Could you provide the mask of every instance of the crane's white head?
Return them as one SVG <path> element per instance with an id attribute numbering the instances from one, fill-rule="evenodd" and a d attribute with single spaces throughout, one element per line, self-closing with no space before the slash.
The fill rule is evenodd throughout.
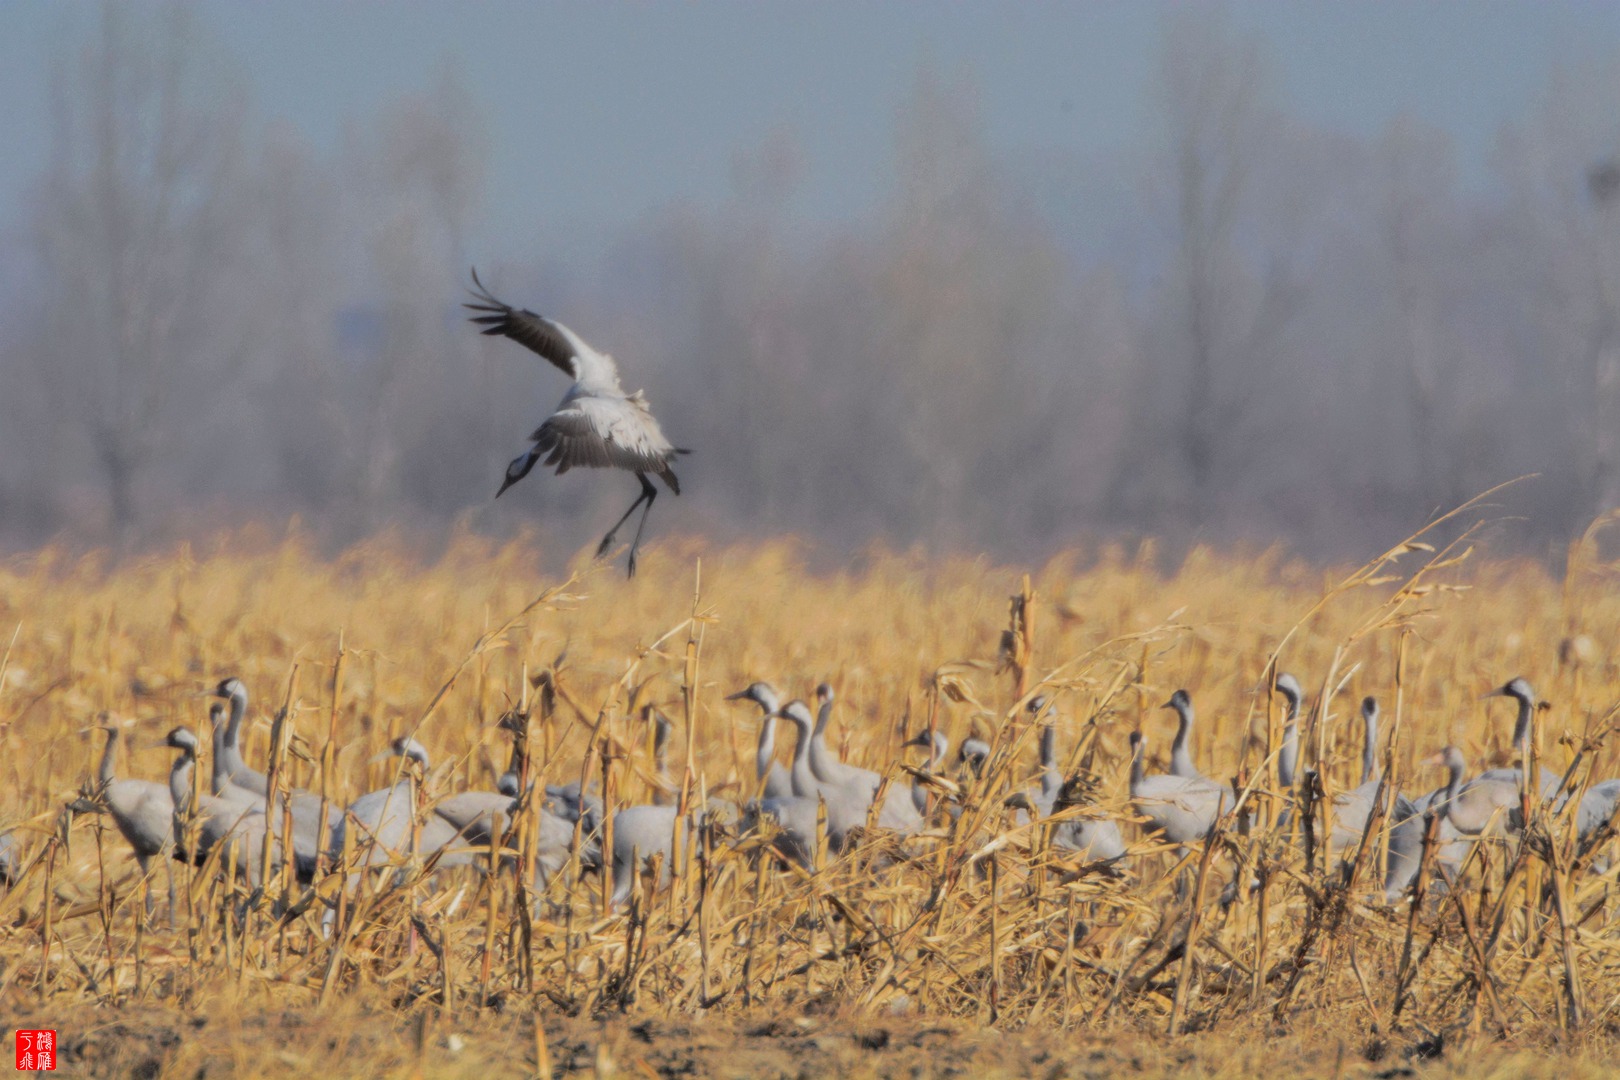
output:
<path id="1" fill-rule="evenodd" d="M 815 694 L 818 704 L 824 704 L 831 703 L 834 699 L 834 691 L 830 684 L 826 682 L 822 682 L 816 687 Z"/>
<path id="2" fill-rule="evenodd" d="M 165 745 L 185 751 L 189 755 L 194 755 L 198 747 L 198 742 L 194 733 L 184 726 L 179 726 L 172 729 L 168 734 L 165 740 Z"/>
<path id="3" fill-rule="evenodd" d="M 1184 712 L 1192 707 L 1189 693 L 1184 689 L 1178 689 L 1172 695 L 1160 708 L 1167 709 L 1172 709 L 1178 712 Z"/>
<path id="4" fill-rule="evenodd" d="M 1006 797 L 1003 801 L 1003 806 L 1009 809 L 1021 809 L 1033 817 L 1038 815 L 1039 811 L 1027 792 L 1023 791 L 1017 791 Z"/>
<path id="5" fill-rule="evenodd" d="M 906 747 L 916 747 L 928 749 L 932 755 L 943 757 L 946 752 L 948 741 L 944 733 L 937 730 L 931 733 L 925 727 L 902 745 Z"/>
<path id="6" fill-rule="evenodd" d="M 1529 683 L 1522 677 L 1515 677 L 1503 686 L 1489 693 L 1486 697 L 1502 696 L 1514 698 L 1522 703 L 1532 705 L 1536 702 L 1535 694 Z"/>
<path id="7" fill-rule="evenodd" d="M 814 726 L 814 719 L 804 701 L 796 699 L 783 706 L 778 710 L 777 715 L 788 720 L 803 731 L 809 731 Z"/>
<path id="8" fill-rule="evenodd" d="M 225 704 L 216 701 L 211 704 L 209 710 L 210 724 L 212 729 L 219 729 L 224 722 L 226 713 Z"/>
<path id="9" fill-rule="evenodd" d="M 429 757 L 426 748 L 420 743 L 414 739 L 406 736 L 402 736 L 395 739 L 390 743 L 389 750 L 392 754 L 416 761 L 425 770 L 429 764 Z"/>
<path id="10" fill-rule="evenodd" d="M 756 681 L 745 688 L 727 696 L 725 700 L 732 701 L 743 700 L 752 701 L 767 713 L 776 713 L 780 707 L 780 699 L 776 690 L 768 682 Z"/>
<path id="11" fill-rule="evenodd" d="M 240 697 L 245 699 L 247 695 L 245 684 L 237 677 L 233 676 L 226 678 L 219 682 L 214 691 L 215 696 L 222 698 L 231 698 Z"/>
<path id="12" fill-rule="evenodd" d="M 983 767 L 989 756 L 990 748 L 988 744 L 982 740 L 975 737 L 971 737 L 963 740 L 959 746 L 958 759 L 959 764 L 965 765 L 977 776 L 982 774 Z"/>
<path id="13" fill-rule="evenodd" d="M 1365 697 L 1361 703 L 1361 713 L 1364 719 L 1370 721 L 1377 721 L 1379 714 L 1379 706 L 1377 700 L 1374 696 L 1369 695 Z"/>
<path id="14" fill-rule="evenodd" d="M 1277 674 L 1274 686 L 1276 692 L 1282 694 L 1288 701 L 1291 710 L 1297 710 L 1303 698 L 1302 689 L 1296 677 L 1286 671 Z"/>
<path id="15" fill-rule="evenodd" d="M 508 466 L 503 482 L 494 497 L 499 498 L 507 489 L 524 478 L 532 469 L 539 458 L 538 450 L 532 449 L 512 459 Z"/>
<path id="16" fill-rule="evenodd" d="M 1447 745 L 1441 750 L 1437 752 L 1429 759 L 1429 763 L 1434 766 L 1446 768 L 1451 771 L 1460 773 L 1466 769 L 1466 761 L 1460 749 L 1454 745 Z"/>

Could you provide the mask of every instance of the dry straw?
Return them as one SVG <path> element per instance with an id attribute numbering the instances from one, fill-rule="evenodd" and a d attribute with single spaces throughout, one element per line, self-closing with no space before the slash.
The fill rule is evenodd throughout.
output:
<path id="1" fill-rule="evenodd" d="M 24 857 L 20 882 L 0 896 L 0 1003 L 26 988 L 37 1002 L 178 1008 L 214 994 L 288 1008 L 355 1000 L 452 1025 L 486 1013 L 782 1016 L 817 1010 L 1045 1027 L 1114 1026 L 1175 1034 L 1293 1027 L 1360 1046 L 1430 1046 L 1471 1038 L 1603 1040 L 1620 1022 L 1613 871 L 1575 841 L 1570 814 L 1528 798 L 1524 832 L 1476 845 L 1456 880 L 1442 880 L 1432 830 L 1410 896 L 1386 906 L 1379 867 L 1396 789 L 1418 795 L 1441 783 L 1421 762 L 1444 742 L 1464 744 L 1472 761 L 1508 762 L 1507 717 L 1478 698 L 1513 675 L 1527 675 L 1552 705 L 1539 716 L 1530 764 L 1547 763 L 1574 792 L 1620 771 L 1615 740 L 1620 667 L 1570 642 L 1616 640 L 1620 597 L 1591 537 L 1573 549 L 1563 581 L 1530 563 L 1479 559 L 1470 507 L 1324 587 L 1317 571 L 1270 551 L 1244 557 L 1196 549 L 1171 573 L 1112 548 L 1021 576 L 972 562 L 872 554 L 859 571 L 814 575 L 774 544 L 693 555 L 671 542 L 633 583 L 591 569 L 551 589 L 533 583 L 531 551 L 460 537 L 433 566 L 374 545 L 361 556 L 321 560 L 294 540 L 257 554 L 227 541 L 210 557 L 155 558 L 116 569 L 50 549 L 0 566 L 0 609 L 16 626 L 0 662 L 0 825 L 17 825 Z M 183 869 L 180 904 L 144 921 L 142 881 L 115 833 L 61 809 L 93 768 L 85 720 L 104 708 L 152 736 L 177 722 L 197 726 L 198 689 L 234 673 L 275 710 L 250 717 L 246 756 L 267 763 L 272 792 L 307 787 L 332 814 L 389 776 L 363 764 L 395 734 L 421 738 L 446 765 L 423 778 L 423 805 L 457 787 L 491 787 L 515 735 L 525 780 L 588 782 L 611 808 L 652 800 L 654 772 L 636 704 L 652 700 L 679 714 L 678 822 L 667 866 L 643 867 L 626 906 L 610 907 L 611 881 L 582 880 L 578 861 L 540 888 L 532 878 L 538 799 L 526 799 L 483 860 L 504 870 L 439 872 L 431 854 L 365 874 L 354 891 L 328 866 L 312 888 L 296 882 L 267 841 L 257 890 L 211 864 Z M 960 811 L 903 840 L 868 828 L 844 854 L 817 850 L 810 870 L 787 866 L 709 807 L 754 796 L 751 715 L 722 698 L 759 677 L 800 696 L 824 678 L 839 688 L 837 718 L 850 756 L 898 785 L 915 779 L 895 761 L 900 737 L 927 728 L 960 738 L 977 719 L 992 748 L 981 776 L 928 777 L 935 807 L 957 791 Z M 1084 865 L 1050 844 L 1053 822 L 1019 821 L 1004 799 L 1034 781 L 1032 697 L 1055 700 L 1067 765 L 1094 776 L 1092 802 L 1064 812 L 1134 819 L 1125 790 L 1126 735 L 1144 724 L 1161 747 L 1170 721 L 1153 708 L 1178 686 L 1190 687 L 1206 717 L 1197 753 L 1204 773 L 1232 785 L 1235 807 L 1184 861 L 1129 824 L 1130 858 L 1120 866 Z M 1343 701 L 1374 693 L 1394 719 L 1381 755 L 1386 783 L 1360 842 L 1330 858 L 1332 793 L 1354 786 L 1356 757 Z M 1298 672 L 1315 690 L 1300 740 L 1315 774 L 1286 817 L 1274 767 L 1281 726 L 1268 688 L 1277 670 Z M 141 753 L 125 772 L 161 778 L 167 762 Z M 537 1020 L 528 1054 L 547 1064 L 555 1053 Z"/>

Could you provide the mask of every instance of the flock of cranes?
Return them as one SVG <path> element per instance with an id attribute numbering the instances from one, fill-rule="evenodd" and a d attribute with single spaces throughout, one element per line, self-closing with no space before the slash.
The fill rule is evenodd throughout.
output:
<path id="1" fill-rule="evenodd" d="M 175 897 L 171 857 L 218 865 L 256 887 L 266 871 L 286 867 L 307 882 L 327 866 L 347 867 L 352 882 L 362 867 L 390 867 L 406 856 L 429 857 L 439 869 L 474 863 L 501 841 L 528 792 L 520 791 L 516 757 L 493 791 L 466 791 L 424 803 L 422 788 L 429 752 L 411 737 L 396 739 L 387 751 L 399 762 L 395 782 L 336 808 L 314 793 L 287 789 L 244 762 L 239 742 L 249 694 L 240 679 L 220 682 L 211 716 L 212 767 L 207 792 L 193 780 L 200 740 L 185 726 L 170 730 L 164 744 L 176 753 L 168 784 L 116 776 L 120 728 L 108 725 L 98 781 L 71 809 L 109 813 L 147 876 L 157 858 L 167 866 L 171 908 Z M 758 681 L 730 697 L 760 709 L 755 796 L 726 814 L 746 829 L 772 822 L 775 850 L 786 861 L 812 867 L 820 851 L 842 852 L 857 830 L 876 828 L 907 837 L 924 829 L 937 814 L 960 814 L 954 782 L 938 783 L 950 767 L 949 742 L 940 731 L 924 731 L 908 742 L 929 755 L 911 782 L 843 760 L 826 744 L 835 693 L 825 682 L 815 689 L 816 713 L 801 699 L 785 702 L 770 684 Z M 631 576 L 658 479 L 679 495 L 673 463 L 684 451 L 665 437 L 642 392 L 625 393 L 614 361 L 558 322 L 502 302 L 485 288 L 474 270 L 470 319 L 487 335 L 509 337 L 568 374 L 574 383 L 507 469 L 497 497 L 542 462 L 560 475 L 575 467 L 616 468 L 635 473 L 641 492 L 600 542 L 602 556 L 635 510 L 642 510 L 627 558 Z M 1427 822 L 1437 817 L 1443 867 L 1457 865 L 1471 840 L 1492 830 L 1522 829 L 1526 794 L 1520 768 L 1494 768 L 1469 779 L 1461 750 L 1447 746 L 1432 762 L 1447 769 L 1447 783 L 1420 796 L 1390 791 L 1382 817 L 1376 810 L 1386 787 L 1377 770 L 1377 702 L 1369 697 L 1361 705 L 1365 731 L 1359 786 L 1332 795 L 1328 849 L 1336 855 L 1360 845 L 1370 820 L 1386 821 L 1384 886 L 1393 901 L 1415 877 Z M 1205 839 L 1240 798 L 1235 788 L 1204 775 L 1196 764 L 1194 706 L 1186 690 L 1177 690 L 1164 705 L 1179 716 L 1166 774 L 1149 774 L 1143 734 L 1130 735 L 1129 797 L 1138 822 L 1182 849 Z M 1030 721 L 1041 726 L 1037 782 L 1009 794 L 1004 803 L 1019 826 L 1055 817 L 1050 843 L 1060 851 L 1110 866 L 1128 856 L 1117 820 L 1084 808 L 1096 802 L 1093 785 L 1063 778 L 1057 766 L 1056 731 L 1043 697 L 1030 701 Z M 626 899 L 646 858 L 660 859 L 668 877 L 675 841 L 717 810 L 706 806 L 683 817 L 667 794 L 668 721 L 649 708 L 661 789 L 653 804 L 616 809 L 606 861 L 616 903 Z M 537 877 L 548 881 L 575 856 L 586 870 L 603 867 L 601 801 L 574 786 L 546 788 L 538 807 Z M 1299 725 L 1304 694 L 1296 677 L 1280 672 L 1272 685 L 1287 707 L 1275 763 L 1282 801 L 1278 822 L 1288 826 L 1299 801 Z M 1611 823 L 1620 800 L 1620 778 L 1588 785 L 1575 812 L 1578 840 L 1586 843 Z M 1525 760 L 1535 700 L 1528 683 L 1516 678 L 1495 692 L 1519 702 L 1512 746 Z M 964 738 L 954 761 L 960 776 L 982 777 L 995 751 L 983 738 Z M 1562 778 L 1542 768 L 1534 792 L 1560 810 L 1569 798 Z M 0 832 L 0 882 L 15 878 L 19 863 L 15 838 Z M 787 769 L 777 759 L 778 721 L 792 725 L 796 743 Z"/>
<path id="2" fill-rule="evenodd" d="M 109 814 L 148 879 L 156 859 L 165 863 L 173 911 L 173 859 L 209 866 L 258 888 L 267 869 L 311 881 L 326 867 L 343 870 L 351 887 L 364 869 L 396 867 L 412 856 L 439 870 L 471 865 L 502 844 L 528 793 L 520 790 L 518 746 L 493 791 L 460 791 L 430 800 L 423 789 L 429 751 L 412 737 L 397 737 L 383 754 L 397 763 L 396 781 L 337 807 L 306 791 L 282 789 L 243 760 L 239 739 L 249 697 L 242 680 L 228 677 L 213 690 L 210 778 L 205 791 L 193 778 L 201 740 L 184 725 L 171 730 L 162 744 L 176 752 L 167 784 L 116 775 L 121 729 L 109 723 L 97 780 L 69 808 Z M 787 701 L 767 682 L 755 682 L 727 698 L 758 707 L 759 729 L 752 796 L 736 806 L 714 800 L 681 816 L 666 762 L 672 723 L 651 705 L 640 712 L 653 731 L 654 801 L 614 809 L 609 850 L 603 859 L 603 804 L 576 784 L 545 787 L 535 811 L 537 822 L 536 885 L 543 887 L 576 856 L 581 870 L 610 873 L 614 905 L 624 904 L 649 865 L 661 865 L 660 884 L 670 879 L 677 844 L 711 818 L 747 832 L 764 829 L 777 859 L 813 871 L 822 853 L 842 853 L 859 831 L 876 828 L 905 838 L 962 813 L 959 784 L 980 777 L 993 753 L 990 743 L 965 738 L 953 764 L 944 732 L 924 729 L 904 744 L 927 751 L 926 764 L 880 772 L 842 760 L 826 741 L 836 697 L 828 684 L 815 688 L 816 713 L 802 700 Z M 1002 801 L 1017 827 L 1050 821 L 1051 848 L 1083 863 L 1117 871 L 1130 858 L 1119 818 L 1125 816 L 1183 850 L 1206 839 L 1238 802 L 1234 787 L 1204 775 L 1198 767 L 1191 695 L 1179 689 L 1164 705 L 1179 718 L 1166 773 L 1148 773 L 1144 735 L 1129 735 L 1129 816 L 1100 811 L 1096 780 L 1083 774 L 1065 779 L 1058 766 L 1055 717 L 1043 695 L 1029 701 L 1029 722 L 1039 726 L 1039 771 Z M 1329 857 L 1350 858 L 1375 819 L 1383 822 L 1381 881 L 1387 902 L 1396 902 L 1413 883 L 1430 820 L 1438 834 L 1437 865 L 1443 874 L 1456 871 L 1475 839 L 1522 829 L 1526 794 L 1561 812 L 1570 800 L 1564 778 L 1543 769 L 1529 794 L 1519 767 L 1489 769 L 1471 777 L 1461 750 L 1447 745 L 1430 762 L 1446 770 L 1446 783 L 1419 796 L 1387 791 L 1378 768 L 1378 703 L 1368 696 L 1360 706 L 1364 737 L 1358 786 L 1332 794 Z M 1300 805 L 1298 751 L 1301 688 L 1286 672 L 1273 683 L 1287 705 L 1277 760 L 1284 826 Z M 1606 837 L 1620 808 L 1620 778 L 1588 784 L 1575 811 L 1575 835 L 1581 845 Z M 1518 702 L 1513 749 L 1525 756 L 1536 700 L 1528 683 L 1517 678 L 1492 693 Z M 0 880 L 10 880 L 18 871 L 17 845 L 10 834 L 0 834 Z M 788 768 L 777 759 L 777 733 L 781 720 L 793 726 L 795 740 Z"/>

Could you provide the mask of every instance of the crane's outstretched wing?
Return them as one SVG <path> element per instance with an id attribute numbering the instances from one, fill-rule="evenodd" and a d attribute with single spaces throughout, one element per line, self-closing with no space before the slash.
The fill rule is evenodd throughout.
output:
<path id="1" fill-rule="evenodd" d="M 573 378 L 578 378 L 577 361 L 579 350 L 569 334 L 556 323 L 525 309 L 516 309 L 497 299 L 484 287 L 473 268 L 472 279 L 476 288 L 468 291 L 480 302 L 463 304 L 469 309 L 487 314 L 471 317 L 470 321 L 485 327 L 482 334 L 505 336 L 532 350 Z"/>

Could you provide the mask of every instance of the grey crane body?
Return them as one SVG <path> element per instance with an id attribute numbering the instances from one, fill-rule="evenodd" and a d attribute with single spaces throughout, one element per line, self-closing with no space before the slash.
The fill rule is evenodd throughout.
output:
<path id="1" fill-rule="evenodd" d="M 1583 795 L 1577 810 L 1577 837 L 1582 842 L 1591 839 L 1594 833 L 1613 818 L 1620 805 L 1620 779 L 1612 779 L 1589 785 Z"/>
<path id="2" fill-rule="evenodd" d="M 809 747 L 809 766 L 825 799 L 828 787 L 848 793 L 849 798 L 839 800 L 860 807 L 862 825 L 884 777 L 877 772 L 845 764 L 825 746 L 824 735 L 833 702 L 833 690 L 825 683 L 818 687 L 819 708 Z M 878 827 L 899 832 L 911 832 L 921 827 L 922 819 L 913 801 L 912 793 L 903 785 L 890 783 L 875 821 Z M 817 769 L 818 751 L 822 767 Z M 795 794 L 802 794 L 796 787 Z"/>
<path id="3" fill-rule="evenodd" d="M 1381 782 L 1376 760 L 1376 750 L 1379 710 L 1375 697 L 1365 697 L 1360 707 L 1364 725 L 1361 782 L 1355 789 L 1334 794 L 1330 851 L 1348 861 L 1360 844 L 1376 806 Z M 1394 904 L 1416 876 L 1420 863 L 1426 811 L 1443 795 L 1443 790 L 1415 801 L 1396 791 L 1392 794 L 1388 818 L 1383 822 L 1386 835 L 1382 880 L 1386 902 Z M 1452 824 L 1442 819 L 1439 835 L 1441 845 L 1438 855 L 1441 866 L 1459 867 L 1468 847 Z"/>
<path id="4" fill-rule="evenodd" d="M 219 717 L 219 702 L 211 709 L 214 753 L 212 786 L 215 796 L 261 811 L 265 810 L 269 788 L 268 776 L 246 765 L 240 753 L 240 730 L 248 705 L 248 692 L 240 677 L 228 677 L 219 683 L 213 694 L 229 701 L 229 721 L 221 725 Z M 279 839 L 283 839 L 284 815 L 290 812 L 292 848 L 296 873 L 307 882 L 314 875 L 319 854 L 327 842 L 340 809 L 328 805 L 326 822 L 322 822 L 320 796 L 284 785 L 281 789 L 269 825 Z"/>
<path id="5" fill-rule="evenodd" d="M 176 850 L 194 864 L 200 865 L 218 850 L 218 866 L 223 870 L 234 864 L 236 876 L 256 888 L 262 884 L 262 856 L 267 827 L 262 811 L 208 794 L 199 795 L 193 805 L 192 776 L 198 744 L 195 735 L 188 728 L 178 727 L 171 731 L 166 741 L 170 747 L 180 750 L 170 773 L 169 790 L 175 810 L 172 826 L 177 840 Z M 281 851 L 279 843 L 271 841 L 272 870 L 280 867 Z"/>
<path id="6" fill-rule="evenodd" d="M 600 868 L 600 825 L 602 814 L 600 801 L 593 796 L 579 797 L 577 784 L 564 789 L 548 787 L 546 796 L 537 810 L 536 879 L 541 888 L 566 866 L 573 848 L 575 826 L 583 816 L 579 865 L 582 870 Z M 516 811 L 520 788 L 517 751 L 514 747 L 512 766 L 497 780 L 497 794 L 505 798 L 510 809 L 496 806 L 491 800 L 483 802 L 484 811 L 490 815 L 489 828 L 502 837 L 509 827 L 506 816 Z M 461 827 L 470 842 L 477 843 L 482 823 L 482 814 Z M 454 810 L 447 816 L 441 809 L 439 814 L 454 822 L 457 815 Z M 452 796 L 447 802 L 452 802 L 460 796 Z"/>
<path id="7" fill-rule="evenodd" d="M 852 788 L 818 781 L 810 766 L 810 750 L 813 733 L 813 720 L 804 701 L 794 700 L 781 708 L 778 715 L 793 724 L 798 735 L 790 775 L 794 797 L 824 803 L 829 844 L 834 851 L 842 850 L 849 830 L 865 825 L 867 810 L 872 800 L 871 792 L 862 793 Z"/>
<path id="8" fill-rule="evenodd" d="M 547 879 L 566 863 L 572 850 L 574 829 L 578 825 L 580 833 L 579 865 L 582 871 L 601 869 L 601 827 L 604 815 L 601 799 L 590 793 L 581 794 L 578 782 L 564 785 L 546 785 L 540 808 L 540 839 L 542 846 L 538 853 L 537 872 L 544 870 Z M 498 782 L 498 790 L 516 799 L 519 791 L 517 773 L 509 771 Z"/>
<path id="9" fill-rule="evenodd" d="M 629 898 L 636 874 L 655 858 L 661 864 L 656 888 L 664 888 L 672 879 L 677 832 L 684 842 L 706 817 L 707 811 L 692 813 L 679 819 L 673 784 L 668 769 L 667 753 L 673 725 L 655 706 L 643 707 L 642 717 L 653 726 L 656 785 L 653 804 L 627 807 L 616 812 L 613 819 L 611 867 L 613 885 L 612 904 L 617 907 Z"/>
<path id="10" fill-rule="evenodd" d="M 507 836 L 517 809 L 520 790 L 517 771 L 509 770 L 498 778 L 496 791 L 462 791 L 440 798 L 428 807 L 418 830 L 418 851 L 425 856 L 438 855 L 435 866 L 440 869 L 479 864 L 492 842 L 498 843 Z M 547 799 L 534 811 L 536 820 L 535 871 L 537 885 L 542 888 L 567 864 L 573 845 L 574 825 L 583 809 L 587 819 L 582 835 L 582 866 L 596 866 L 599 855 L 594 845 L 597 817 L 591 817 L 589 807 L 577 798 L 577 792 L 565 792 L 557 802 Z M 572 808 L 573 816 L 565 816 L 553 811 L 552 806 Z"/>
<path id="11" fill-rule="evenodd" d="M 672 880 L 674 869 L 672 865 L 678 813 L 678 807 L 663 805 L 639 805 L 622 809 L 614 813 L 611 870 L 613 883 L 612 902 L 615 907 L 629 899 L 637 872 L 655 858 L 660 862 L 658 888 L 666 887 Z M 690 822 L 682 820 L 679 827 L 683 843 L 688 835 Z"/>
<path id="12" fill-rule="evenodd" d="M 106 726 L 107 740 L 99 766 L 97 791 L 92 798 L 76 800 L 69 808 L 86 812 L 106 812 L 112 817 L 119 832 L 129 844 L 144 877 L 150 875 L 151 859 L 171 853 L 174 845 L 174 804 L 168 785 L 150 781 L 116 777 L 116 755 L 119 733 L 116 727 Z M 171 919 L 176 895 L 172 864 L 165 858 Z M 146 911 L 149 916 L 153 905 L 149 891 L 146 900 Z"/>
<path id="13" fill-rule="evenodd" d="M 1072 816 L 1057 823 L 1052 832 L 1051 846 L 1054 850 L 1075 855 L 1088 863 L 1117 862 L 1125 856 L 1127 849 L 1116 823 L 1104 817 Z M 1061 814 L 1069 810 L 1094 804 L 1092 782 L 1087 778 L 1077 776 L 1061 786 L 1052 804 L 1051 813 Z M 1036 802 L 1036 794 L 1028 790 L 1016 792 L 1005 800 L 1004 805 L 1022 810 L 1027 814 L 1020 823 L 1049 816 Z"/>
<path id="14" fill-rule="evenodd" d="M 1470 842 L 1445 816 L 1438 814 L 1447 789 L 1443 787 L 1415 799 L 1397 794 L 1392 810 L 1392 821 L 1388 841 L 1388 858 L 1385 871 L 1385 900 L 1394 904 L 1416 879 L 1420 867 L 1423 838 L 1429 816 L 1440 816 L 1437 834 L 1436 864 L 1453 877 L 1467 855 Z"/>
<path id="15" fill-rule="evenodd" d="M 1126 846 L 1115 821 L 1105 817 L 1090 817 L 1078 816 L 1059 822 L 1052 835 L 1052 845 L 1054 849 L 1075 854 L 1087 862 L 1117 862 L 1126 855 Z M 1090 784 L 1077 777 L 1062 786 L 1053 803 L 1053 812 L 1060 814 L 1069 810 L 1093 804 L 1094 800 Z"/>
<path id="16" fill-rule="evenodd" d="M 416 835 L 415 820 L 417 783 L 412 773 L 412 764 L 425 772 L 429 765 L 426 749 L 413 739 L 401 737 L 390 743 L 390 752 L 403 759 L 399 778 L 392 784 L 360 796 L 350 803 L 331 829 L 331 852 L 334 860 L 339 858 L 346 842 L 350 843 L 355 853 L 363 855 L 360 865 L 377 865 L 391 862 L 412 850 L 413 838 L 417 840 L 416 852 L 427 848 Z"/>
<path id="17" fill-rule="evenodd" d="M 562 785 L 546 784 L 542 806 L 546 811 L 571 823 L 583 822 L 583 835 L 592 836 L 599 832 L 604 814 L 604 808 L 600 797 L 590 792 L 582 792 L 578 781 Z"/>
<path id="18" fill-rule="evenodd" d="M 774 688 L 765 682 L 755 682 L 745 689 L 727 696 L 726 700 L 752 700 L 761 710 L 761 725 L 756 757 L 756 774 L 761 786 L 762 795 L 766 798 L 785 798 L 794 796 L 790 775 L 775 759 L 775 746 L 778 718 L 777 713 L 781 706 L 780 698 Z"/>
<path id="19" fill-rule="evenodd" d="M 1466 762 L 1460 750 L 1454 746 L 1447 746 L 1433 759 L 1433 763 L 1448 768 L 1449 780 L 1435 807 L 1464 836 L 1477 837 L 1489 831 L 1501 831 L 1508 827 L 1514 810 L 1522 807 L 1517 773 L 1510 779 L 1483 774 L 1465 783 Z"/>
<path id="20" fill-rule="evenodd" d="M 1039 743 L 1040 782 L 1038 788 L 1025 794 L 1028 804 L 1039 817 L 1047 817 L 1065 810 L 1091 804 L 1093 800 L 1089 785 L 1077 778 L 1066 785 L 1057 764 L 1056 725 L 1050 717 L 1042 728 Z M 1053 832 L 1051 842 L 1054 849 L 1079 855 L 1088 862 L 1116 861 L 1124 856 L 1126 848 L 1116 822 L 1106 818 L 1073 817 L 1058 823 Z M 1044 697 L 1037 696 L 1028 707 L 1032 717 L 1038 717 L 1046 704 Z"/>
<path id="21" fill-rule="evenodd" d="M 497 840 L 507 832 L 515 797 L 501 792 L 476 791 L 456 792 L 435 802 L 430 808 L 432 814 L 448 824 L 462 843 L 487 848 L 492 838 Z"/>
<path id="22" fill-rule="evenodd" d="M 1376 743 L 1379 710 L 1375 699 L 1369 695 L 1362 702 L 1361 710 L 1364 726 L 1364 739 L 1361 782 L 1355 789 L 1335 793 L 1333 800 L 1333 823 L 1330 839 L 1330 851 L 1336 853 L 1352 849 L 1359 844 L 1373 810 L 1380 782 L 1376 765 Z"/>
<path id="23" fill-rule="evenodd" d="M 818 825 L 819 800 L 791 795 L 753 799 L 745 805 L 741 823 L 744 833 L 758 828 L 762 819 L 770 819 L 779 831 L 774 846 L 781 855 L 807 869 L 813 868 L 815 839 Z"/>
<path id="24" fill-rule="evenodd" d="M 647 474 L 657 476 L 677 496 L 681 488 L 671 466 L 677 456 L 689 452 L 668 441 L 641 391 L 625 393 L 613 357 L 594 349 L 561 323 L 503 303 L 486 290 L 473 271 L 474 302 L 464 306 L 480 314 L 471 317 L 485 335 L 504 336 L 528 348 L 575 380 L 558 406 L 529 437 L 533 445 L 510 463 L 497 496 L 527 475 L 541 458 L 560 475 L 575 467 L 616 468 L 635 473 L 642 491 L 601 542 L 597 555 L 608 552 L 619 529 L 638 507 L 645 505 L 629 554 L 628 573 L 635 576 L 636 555 L 646 518 L 657 493 Z"/>
<path id="25" fill-rule="evenodd" d="M 1133 803 L 1141 814 L 1148 819 L 1150 830 L 1158 832 L 1174 843 L 1185 846 L 1205 838 L 1218 818 L 1231 804 L 1231 791 L 1224 786 L 1203 778 L 1180 777 L 1173 774 L 1146 775 L 1143 766 L 1143 740 L 1139 731 L 1131 734 L 1132 757 L 1130 791 Z"/>
<path id="26" fill-rule="evenodd" d="M 151 781 L 115 777 L 116 749 L 120 734 L 115 727 L 107 727 L 107 740 L 99 770 L 100 799 L 134 853 L 144 872 L 148 870 L 150 858 L 170 851 L 173 843 L 173 823 L 174 805 L 169 786 Z"/>
<path id="27" fill-rule="evenodd" d="M 817 688 L 818 707 L 810 747 L 809 764 L 816 778 L 820 783 L 854 787 L 863 786 L 875 791 L 882 777 L 876 772 L 844 763 L 826 744 L 826 731 L 831 715 L 834 699 L 833 692 L 828 684 L 822 683 Z"/>

